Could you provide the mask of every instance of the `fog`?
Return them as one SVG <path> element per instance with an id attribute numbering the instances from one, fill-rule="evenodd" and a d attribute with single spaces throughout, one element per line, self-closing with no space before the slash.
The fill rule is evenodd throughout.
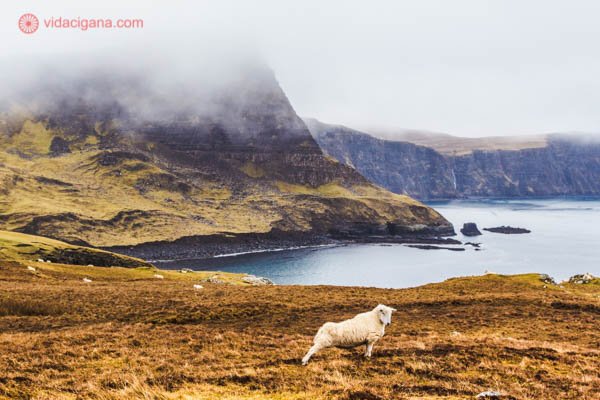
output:
<path id="1" fill-rule="evenodd" d="M 227 114 L 223 108 L 229 104 L 237 108 L 244 108 L 244 101 L 252 101 L 245 92 L 251 91 L 254 96 L 273 89 L 273 72 L 255 52 L 241 51 L 228 40 L 222 47 L 205 46 L 203 42 L 191 41 L 173 50 L 159 38 L 153 42 L 160 52 L 147 52 L 142 47 L 117 45 L 113 47 L 93 50 L 88 49 L 61 53 L 65 60 L 44 53 L 37 55 L 16 55 L 7 63 L 0 64 L 0 76 L 5 77 L 0 83 L 0 102 L 3 110 L 24 110 L 38 114 L 53 114 L 86 106 L 88 111 L 122 113 L 130 119 L 150 122 L 155 121 L 174 120 L 180 117 L 214 117 Z"/>
<path id="2" fill-rule="evenodd" d="M 600 3 L 593 1 L 443 1 L 270 1 L 175 1 L 159 3 L 105 1 L 3 2 L 0 6 L 0 23 L 2 66 L 0 86 L 2 97 L 10 97 L 14 90 L 26 88 L 37 79 L 65 79 L 90 65 L 108 66 L 116 72 L 133 65 L 136 72 L 152 72 L 152 84 L 194 86 L 194 80 L 202 76 L 205 82 L 216 82 L 234 73 L 238 64 L 249 57 L 270 65 L 299 115 L 365 130 L 393 127 L 452 133 L 461 136 L 524 135 L 554 132 L 600 132 L 600 74 L 600 55 L 596 49 L 600 34 Z M 143 29 L 49 29 L 44 26 L 44 18 L 143 18 Z M 17 27 L 18 18 L 29 11 L 40 19 L 39 31 L 26 36 Z M 43 75 L 34 71 L 53 68 L 55 73 Z M 203 65 L 213 65 L 209 71 Z"/>

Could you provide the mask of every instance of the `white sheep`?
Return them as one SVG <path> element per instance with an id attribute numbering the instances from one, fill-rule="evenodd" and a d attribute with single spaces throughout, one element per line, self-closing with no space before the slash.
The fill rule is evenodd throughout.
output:
<path id="1" fill-rule="evenodd" d="M 27 266 L 27 269 L 32 272 L 36 272 L 36 269 L 35 268 L 31 266 Z"/>
<path id="2" fill-rule="evenodd" d="M 203 286 L 199 284 L 195 284 L 194 283 L 193 288 L 197 290 L 203 289 Z"/>
<path id="3" fill-rule="evenodd" d="M 164 279 L 164 276 L 160 274 L 154 274 L 154 276 L 153 277 L 157 279 Z"/>
<path id="4" fill-rule="evenodd" d="M 91 283 L 92 281 L 91 279 L 87 278 L 83 278 L 83 282 L 86 283 Z"/>
<path id="5" fill-rule="evenodd" d="M 380 304 L 371 311 L 359 314 L 352 318 L 338 323 L 328 322 L 323 325 L 318 331 L 314 338 L 312 346 L 302 360 L 302 364 L 306 365 L 311 357 L 319 350 L 330 347 L 350 348 L 362 345 L 366 345 L 365 357 L 371 357 L 373 346 L 385 333 L 385 326 L 391 324 L 392 313 L 398 310 L 393 308 Z"/>

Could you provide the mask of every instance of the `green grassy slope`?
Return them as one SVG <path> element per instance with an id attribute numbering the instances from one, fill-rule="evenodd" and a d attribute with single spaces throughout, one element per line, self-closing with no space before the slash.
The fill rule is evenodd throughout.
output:
<path id="1" fill-rule="evenodd" d="M 443 225 L 448 223 L 433 210 L 406 196 L 396 195 L 369 183 L 353 171 L 317 154 L 306 162 L 319 162 L 323 172 L 334 171 L 341 176 L 313 185 L 294 181 L 281 172 L 294 169 L 283 164 L 263 159 L 255 161 L 238 161 L 225 155 L 217 163 L 221 169 L 209 174 L 202 173 L 204 167 L 190 168 L 176 167 L 158 156 L 153 142 L 133 142 L 124 137 L 112 136 L 99 128 L 89 134 L 75 137 L 45 122 L 22 118 L 0 133 L 0 228 L 59 238 L 74 243 L 87 243 L 95 246 L 128 245 L 161 240 L 172 240 L 185 236 L 221 233 L 267 232 L 274 228 L 289 231 L 327 230 L 339 224 L 366 222 L 376 226 L 385 226 L 386 222 L 396 222 L 403 225 Z M 51 149 L 57 137 L 68 143 L 68 152 L 56 153 Z"/>

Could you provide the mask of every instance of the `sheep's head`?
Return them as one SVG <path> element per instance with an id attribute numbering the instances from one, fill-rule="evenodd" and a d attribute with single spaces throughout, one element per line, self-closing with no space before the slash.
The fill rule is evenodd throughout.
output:
<path id="1" fill-rule="evenodd" d="M 382 324 L 386 325 L 386 326 L 391 324 L 392 313 L 398 310 L 395 310 L 397 309 L 381 304 L 379 304 L 374 310 L 377 314 L 378 317 Z"/>

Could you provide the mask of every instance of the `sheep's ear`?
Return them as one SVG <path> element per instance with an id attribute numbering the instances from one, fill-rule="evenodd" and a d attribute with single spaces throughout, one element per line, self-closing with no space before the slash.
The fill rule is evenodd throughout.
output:
<path id="1" fill-rule="evenodd" d="M 398 310 L 394 308 L 391 308 L 391 309 L 392 312 L 396 312 Z"/>

